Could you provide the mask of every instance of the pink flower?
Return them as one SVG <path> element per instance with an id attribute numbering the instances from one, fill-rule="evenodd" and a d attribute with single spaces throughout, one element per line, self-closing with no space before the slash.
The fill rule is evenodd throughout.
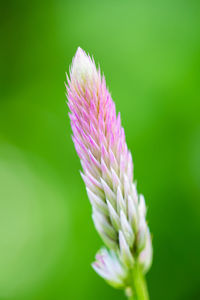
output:
<path id="1" fill-rule="evenodd" d="M 96 68 L 94 60 L 89 56 L 79 47 L 73 59 L 70 74 L 70 80 L 68 77 L 67 95 L 70 112 L 71 125 L 73 133 L 73 139 L 76 150 L 80 158 L 83 170 L 82 177 L 86 185 L 87 192 L 92 206 L 94 224 L 99 234 L 107 247 L 113 249 L 119 261 L 119 266 L 124 265 L 123 274 L 124 277 L 128 276 L 128 272 L 124 272 L 128 268 L 132 268 L 136 260 L 140 260 L 140 252 L 142 256 L 141 264 L 144 268 L 144 272 L 148 270 L 152 260 L 152 250 L 151 241 L 148 228 L 146 221 L 146 207 L 143 195 L 138 196 L 135 183 L 133 181 L 133 166 L 131 153 L 129 151 L 126 144 L 124 130 L 121 124 L 120 114 L 116 115 L 115 105 L 107 88 L 104 76 L 101 76 L 100 68 Z M 97 262 L 96 266 L 101 265 L 101 271 L 98 273 L 105 274 L 102 270 L 103 266 Z"/>

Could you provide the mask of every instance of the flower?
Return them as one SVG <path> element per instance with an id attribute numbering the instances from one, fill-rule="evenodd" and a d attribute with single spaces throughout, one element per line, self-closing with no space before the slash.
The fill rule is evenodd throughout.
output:
<path id="1" fill-rule="evenodd" d="M 126 280 L 128 272 L 128 269 L 121 263 L 119 258 L 113 250 L 109 251 L 107 249 L 103 248 L 96 254 L 96 260 L 92 265 L 95 271 L 102 277 L 111 285 L 116 288 L 120 288 L 125 286 L 126 284 Z"/>
<path id="2" fill-rule="evenodd" d="M 86 186 L 87 193 L 92 206 L 92 216 L 97 231 L 105 244 L 112 251 L 101 250 L 97 257 L 97 262 L 92 265 L 97 273 L 113 285 L 118 286 L 126 285 L 130 273 L 127 271 L 134 267 L 135 261 L 139 262 L 145 273 L 150 266 L 152 259 L 152 248 L 150 235 L 146 220 L 146 204 L 143 196 L 138 194 L 135 183 L 133 180 L 133 168 L 132 157 L 125 140 L 124 130 L 121 124 L 120 114 L 116 115 L 115 105 L 106 86 L 105 77 L 101 75 L 100 68 L 97 69 L 93 58 L 88 55 L 79 47 L 73 59 L 70 74 L 70 78 L 67 77 L 68 85 L 66 85 L 68 101 L 74 145 L 80 158 L 83 171 L 81 174 Z"/>

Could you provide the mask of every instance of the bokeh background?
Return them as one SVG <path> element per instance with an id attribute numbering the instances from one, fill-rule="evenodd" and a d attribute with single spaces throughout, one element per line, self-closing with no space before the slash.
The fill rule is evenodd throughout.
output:
<path id="1" fill-rule="evenodd" d="M 173 300 L 200 299 L 200 108 L 200 2 L 193 0 L 142 1 L 132 0 L 73 1 L 61 0 L 36 1 L 0 1 L 0 198 L 0 300 L 80 300 L 125 299 L 123 292 L 112 289 L 93 271 L 90 265 L 102 243 L 94 229 L 91 218 L 91 209 L 86 194 L 84 185 L 79 174 L 80 164 L 73 145 L 64 88 L 65 75 L 76 49 L 80 46 L 95 57 L 96 62 L 100 62 L 117 107 L 121 114 L 128 145 L 133 155 L 135 171 L 139 191 L 145 195 L 148 207 L 148 221 L 153 234 L 154 262 L 147 278 L 151 299 Z"/>

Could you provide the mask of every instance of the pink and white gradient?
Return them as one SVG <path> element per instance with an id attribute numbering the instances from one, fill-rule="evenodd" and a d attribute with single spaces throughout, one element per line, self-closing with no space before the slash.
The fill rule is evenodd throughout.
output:
<path id="1" fill-rule="evenodd" d="M 106 246 L 114 251 L 125 269 L 133 267 L 136 260 L 141 261 L 145 273 L 150 266 L 152 259 L 152 254 L 151 239 L 146 221 L 146 207 L 143 195 L 138 195 L 135 184 L 133 181 L 133 165 L 131 153 L 129 151 L 126 144 L 124 130 L 121 124 L 120 114 L 116 115 L 116 110 L 115 105 L 106 86 L 105 77 L 101 75 L 100 68 L 97 70 L 94 60 L 89 56 L 79 47 L 73 59 L 67 86 L 67 95 L 70 112 L 70 117 L 73 134 L 72 138 L 77 152 L 80 158 L 83 170 L 82 177 L 86 185 L 87 192 L 92 206 L 94 224 Z M 99 274 L 104 274 L 105 270 L 99 269 Z M 95 266 L 102 265 L 97 262 Z M 98 273 L 98 267 L 94 268 Z"/>

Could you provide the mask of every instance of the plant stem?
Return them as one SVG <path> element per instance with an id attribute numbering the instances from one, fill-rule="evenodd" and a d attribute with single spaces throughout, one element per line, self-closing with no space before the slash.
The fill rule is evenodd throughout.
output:
<path id="1" fill-rule="evenodd" d="M 147 288 L 146 281 L 142 272 L 141 268 L 139 264 L 135 263 L 132 273 L 132 291 L 133 295 L 129 297 L 129 300 L 149 300 L 149 297 Z"/>

